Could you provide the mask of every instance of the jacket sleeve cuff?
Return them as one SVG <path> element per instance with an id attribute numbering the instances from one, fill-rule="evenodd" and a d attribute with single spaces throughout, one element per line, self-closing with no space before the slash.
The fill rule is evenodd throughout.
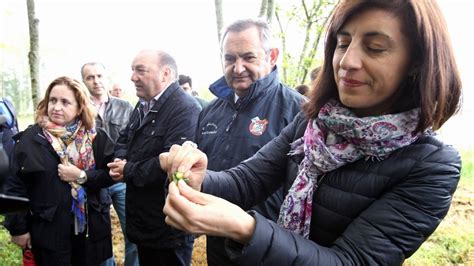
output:
<path id="1" fill-rule="evenodd" d="M 251 265 L 258 264 L 259 261 L 263 261 L 266 251 L 264 247 L 267 247 L 271 240 L 273 233 L 273 229 L 268 220 L 264 217 L 256 212 L 251 210 L 247 212 L 256 219 L 256 225 L 254 233 L 251 238 L 249 242 L 245 245 L 239 243 L 230 239 L 226 239 L 225 243 L 225 247 L 227 254 L 231 260 L 235 261 L 242 265 Z"/>
<path id="2" fill-rule="evenodd" d="M 124 166 L 123 172 L 123 176 L 124 176 L 123 182 L 128 182 L 133 180 L 131 173 L 132 171 L 133 163 L 131 162 L 127 162 Z"/>
<path id="3" fill-rule="evenodd" d="M 27 224 L 27 214 L 25 213 L 18 213 L 16 214 L 7 214 L 5 217 L 4 225 L 5 227 L 9 232 L 11 236 L 17 236 L 25 234 L 29 232 Z"/>

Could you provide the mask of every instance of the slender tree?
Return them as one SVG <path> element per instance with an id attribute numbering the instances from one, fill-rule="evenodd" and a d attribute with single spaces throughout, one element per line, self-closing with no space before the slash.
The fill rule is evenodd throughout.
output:
<path id="1" fill-rule="evenodd" d="M 29 26 L 30 44 L 30 50 L 28 54 L 30 69 L 30 74 L 32 95 L 32 99 L 35 109 L 39 101 L 40 90 L 39 87 L 39 33 L 38 29 L 39 21 L 35 16 L 35 4 L 34 0 L 27 0 L 27 9 Z"/>
<path id="2" fill-rule="evenodd" d="M 286 84 L 287 83 L 288 77 L 288 72 L 289 62 L 291 58 L 290 54 L 288 52 L 287 54 L 286 37 L 285 31 L 286 32 L 288 27 L 288 23 L 284 25 L 283 24 L 282 20 L 279 15 L 281 10 L 278 6 L 275 11 L 275 15 L 278 25 L 279 29 L 279 33 L 278 35 L 281 41 L 282 55 L 282 74 L 283 80 Z M 286 17 L 288 17 L 288 22 L 292 20 L 295 17 L 290 15 Z"/>
<path id="3" fill-rule="evenodd" d="M 265 19 L 270 25 L 272 22 L 273 16 L 275 12 L 275 1 L 273 0 L 261 0 L 261 3 L 258 17 L 261 18 L 265 18 Z"/>
<path id="4" fill-rule="evenodd" d="M 262 0 L 261 3 L 260 7 L 259 16 L 257 17 L 262 18 L 265 16 L 267 8 L 267 0 Z"/>
<path id="5" fill-rule="evenodd" d="M 216 19 L 217 31 L 218 41 L 220 44 L 221 40 L 221 33 L 223 26 L 223 15 L 222 0 L 215 0 L 215 7 Z"/>
<path id="6" fill-rule="evenodd" d="M 273 0 L 267 0 L 267 6 L 266 19 L 269 24 L 273 23 L 272 22 L 273 17 L 275 10 L 275 1 Z"/>

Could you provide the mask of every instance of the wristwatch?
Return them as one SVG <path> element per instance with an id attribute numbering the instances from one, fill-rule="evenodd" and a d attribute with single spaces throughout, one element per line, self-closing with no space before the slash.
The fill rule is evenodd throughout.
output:
<path id="1" fill-rule="evenodd" d="M 81 185 L 85 183 L 87 180 L 87 176 L 85 171 L 83 170 L 81 170 L 80 174 L 76 181 L 77 183 Z"/>

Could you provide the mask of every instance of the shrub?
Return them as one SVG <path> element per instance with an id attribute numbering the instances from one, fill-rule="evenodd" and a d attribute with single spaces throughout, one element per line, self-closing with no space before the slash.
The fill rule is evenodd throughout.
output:
<path id="1" fill-rule="evenodd" d="M 15 265 L 22 265 L 22 253 L 20 248 L 14 244 L 12 244 L 10 240 L 11 238 L 9 232 L 5 229 L 3 225 L 4 217 L 0 215 L 0 265 L 10 266 Z"/>

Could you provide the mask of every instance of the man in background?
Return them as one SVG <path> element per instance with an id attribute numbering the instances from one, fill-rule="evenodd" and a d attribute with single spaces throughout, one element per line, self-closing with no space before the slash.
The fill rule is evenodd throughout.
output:
<path id="1" fill-rule="evenodd" d="M 110 95 L 115 97 L 118 98 L 122 98 L 123 96 L 123 90 L 119 83 L 113 83 L 109 92 Z"/>
<path id="2" fill-rule="evenodd" d="M 121 99 L 108 95 L 107 91 L 107 81 L 105 67 L 102 63 L 96 62 L 90 62 L 83 65 L 81 69 L 81 73 L 83 82 L 89 90 L 93 104 L 96 108 L 97 112 L 96 122 L 96 126 L 104 129 L 115 143 L 116 142 L 120 132 L 128 122 L 131 113 L 133 109 L 130 103 Z M 113 205 L 119 219 L 125 242 L 125 266 L 134 266 L 138 265 L 138 256 L 136 246 L 128 240 L 125 233 L 126 231 L 125 211 L 126 183 L 118 183 L 109 187 L 108 190 Z M 113 257 L 103 263 L 103 266 L 108 266 L 115 265 Z"/>
<path id="3" fill-rule="evenodd" d="M 306 94 L 308 94 L 309 90 L 310 89 L 308 85 L 304 84 L 301 84 L 297 86 L 296 85 L 295 90 L 298 91 L 301 95 L 305 96 L 309 96 Z"/>
<path id="4" fill-rule="evenodd" d="M 184 75 L 179 75 L 178 82 L 181 87 L 188 93 L 194 96 L 194 97 L 198 102 L 202 109 L 206 107 L 209 103 L 205 100 L 201 98 L 197 95 L 197 93 L 192 87 L 192 80 L 190 76 Z"/>
<path id="5" fill-rule="evenodd" d="M 279 135 L 280 131 L 293 120 L 294 116 L 298 113 L 303 99 L 300 94 L 279 82 L 276 63 L 279 52 L 272 39 L 272 34 L 266 22 L 258 20 L 249 19 L 234 22 L 225 29 L 221 46 L 222 59 L 225 72 L 223 76 L 211 85 L 209 89 L 217 98 L 206 108 L 200 114 L 196 137 L 199 149 L 208 155 L 208 170 L 218 171 L 231 168 L 253 155 L 268 142 Z M 224 249 L 224 239 L 219 237 L 207 236 L 207 253 L 208 265 L 233 265 Z M 253 208 L 269 219 L 277 220 L 280 207 L 283 201 L 283 190 L 278 190 L 264 202 Z"/>
<path id="6" fill-rule="evenodd" d="M 137 244 L 140 266 L 155 265 L 190 265 L 194 238 L 193 236 L 173 228 L 165 223 L 164 207 L 168 181 L 167 173 L 161 169 L 158 157 L 160 153 L 169 151 L 173 144 L 181 144 L 187 140 L 194 140 L 195 130 L 200 109 L 199 105 L 193 97 L 181 89 L 177 81 L 177 65 L 173 57 L 167 53 L 159 50 L 145 50 L 138 53 L 132 63 L 132 74 L 131 79 L 134 83 L 139 100 L 124 131 L 122 131 L 116 145 L 114 162 L 108 164 L 110 171 L 110 175 L 116 182 L 127 182 L 126 205 L 127 237 L 133 242 Z"/>

